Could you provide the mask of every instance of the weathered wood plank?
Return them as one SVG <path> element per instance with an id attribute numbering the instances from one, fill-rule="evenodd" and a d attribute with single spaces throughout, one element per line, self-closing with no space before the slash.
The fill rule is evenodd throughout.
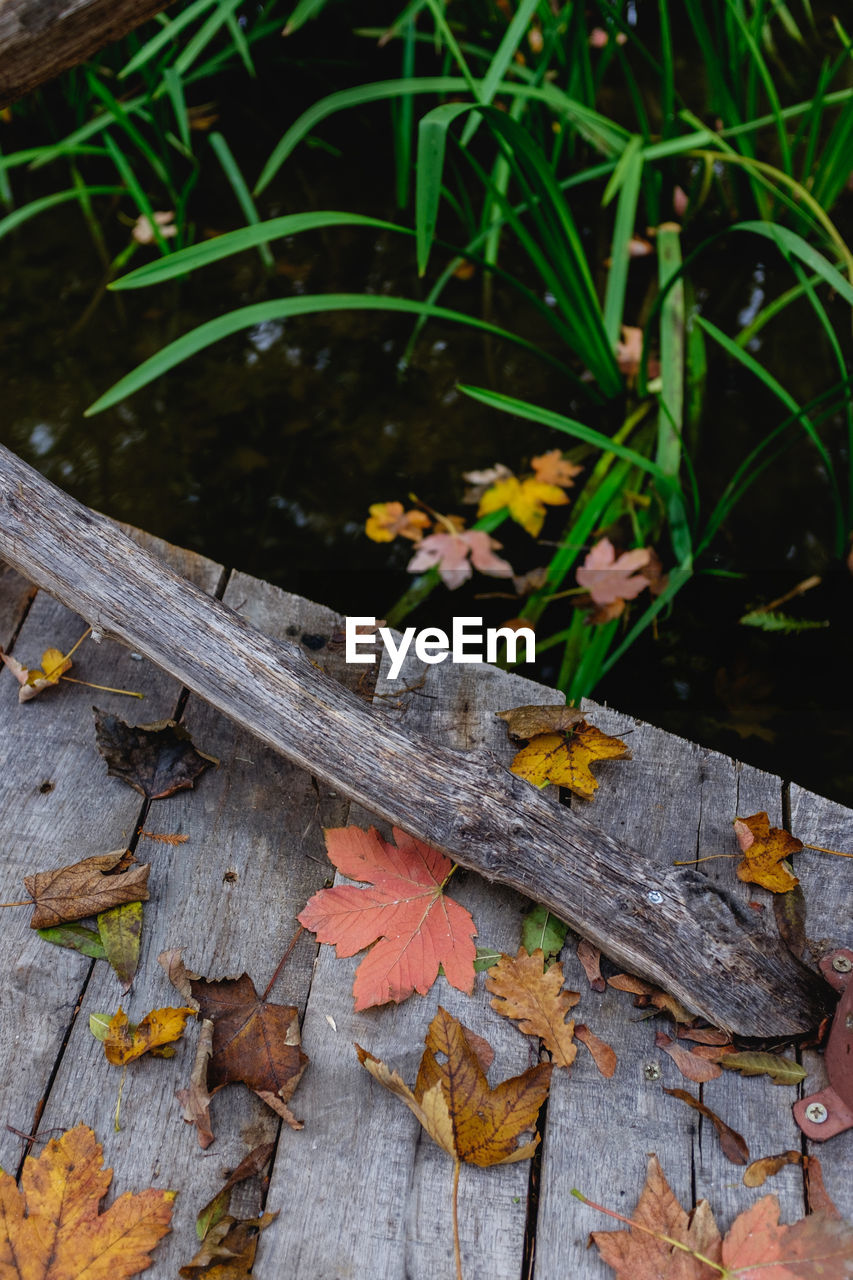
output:
<path id="1" fill-rule="evenodd" d="M 154 720 L 174 713 L 181 687 L 153 665 L 134 661 L 122 645 L 86 642 L 75 654 L 72 674 L 82 679 L 145 692 L 144 702 L 67 683 L 23 705 L 17 701 L 17 683 L 5 668 L 0 677 L 0 857 L 0 899 L 7 901 L 24 898 L 23 875 L 123 846 L 134 832 L 141 809 L 140 796 L 109 776 L 96 748 L 91 709 L 93 701 L 127 719 Z M 30 910 L 19 908 L 4 911 L 0 940 L 0 1098 L 0 1166 L 14 1171 L 22 1153 L 21 1141 L 4 1127 L 7 1123 L 30 1134 L 92 963 L 86 958 L 43 941 L 29 926 Z M 79 618 L 41 592 L 27 614 L 13 651 L 21 661 L 34 666 L 49 645 L 69 650 L 86 628 Z M 197 558 L 201 584 L 213 589 L 219 581 L 220 568 Z"/>
<path id="2" fill-rule="evenodd" d="M 189 835 L 189 842 L 175 847 L 143 839 L 138 853 L 152 862 L 151 897 L 146 910 L 139 974 L 123 1006 L 133 1022 L 153 1007 L 182 1003 L 156 960 L 166 947 L 183 946 L 187 966 L 213 979 L 248 972 L 262 993 L 297 926 L 294 918 L 310 894 L 322 886 L 329 872 L 320 828 L 343 823 L 348 805 L 202 701 L 190 696 L 182 720 L 199 748 L 219 758 L 219 769 L 207 772 L 192 790 L 152 804 L 145 825 L 151 831 Z M 202 1152 L 194 1129 L 183 1123 L 175 1090 L 188 1084 L 198 1032 L 191 1023 L 174 1059 L 164 1062 L 146 1058 L 130 1065 L 123 1093 L 120 1134 L 114 1134 L 112 1120 L 120 1071 L 106 1063 L 102 1048 L 87 1031 L 90 1012 L 114 1012 L 120 1000 L 117 984 L 105 965 L 97 964 L 41 1123 L 48 1128 L 85 1118 L 104 1143 L 106 1162 L 116 1167 L 115 1192 L 151 1185 L 178 1189 L 171 1234 L 156 1249 L 150 1280 L 171 1280 L 196 1251 L 195 1216 L 221 1185 L 224 1170 L 234 1168 L 254 1146 L 277 1138 L 279 1118 L 241 1085 L 229 1087 L 216 1096 L 210 1109 L 216 1142 Z M 247 618 L 273 636 L 330 635 L 341 621 L 330 611 L 239 573 L 231 576 L 225 598 Z M 270 999 L 305 1008 L 317 948 L 311 935 L 303 935 L 276 983 Z M 280 1137 L 280 1151 L 303 1138 L 285 1128 Z M 287 1212 L 292 1193 L 272 1206 Z M 301 1115 L 301 1091 L 292 1105 Z M 323 662 L 324 646 L 314 652 Z"/>
<path id="3" fill-rule="evenodd" d="M 535 789 L 503 770 L 487 752 L 460 755 L 399 727 L 383 706 L 367 706 L 317 670 L 298 649 L 261 636 L 220 603 L 209 599 L 120 536 L 106 520 L 67 497 L 4 448 L 0 452 L 0 550 L 12 564 L 81 611 L 99 630 L 119 636 L 265 741 L 374 812 L 448 852 L 458 863 L 539 899 L 626 965 L 669 988 L 685 1003 L 719 1023 L 746 1034 L 782 1034 L 809 1028 L 817 1015 L 813 976 L 780 945 L 756 929 L 751 914 L 727 897 L 708 892 L 708 880 L 689 869 L 669 869 L 650 878 L 624 846 L 570 811 L 557 812 Z M 651 904 L 649 892 L 662 892 L 664 902 Z"/>
<path id="4" fill-rule="evenodd" d="M 834 857 L 806 849 L 795 860 L 795 870 L 802 884 L 807 906 L 806 931 L 813 960 L 817 960 L 828 951 L 840 946 L 853 947 L 853 930 L 851 926 L 851 905 L 853 901 L 853 859 Z M 790 791 L 790 828 L 793 834 L 805 842 L 853 854 L 853 811 L 792 784 Z M 819 1158 L 828 1192 L 844 1216 L 853 1220 L 853 1180 L 850 1175 L 853 1158 L 853 1129 L 822 1143 L 807 1141 L 806 1148 L 808 1154 Z M 803 1053 L 803 1064 L 810 1073 L 801 1088 L 803 1097 L 823 1089 L 828 1083 L 822 1054 L 809 1050 Z"/>
<path id="5" fill-rule="evenodd" d="M 172 0 L 0 0 L 0 106 L 6 105 L 67 69 L 75 66 L 94 55 L 101 47 L 118 39 L 166 7 Z"/>
<path id="6" fill-rule="evenodd" d="M 533 1044 L 491 1009 L 481 974 L 471 1000 L 440 979 L 427 997 L 360 1013 L 353 1012 L 352 975 L 362 956 L 340 961 L 331 946 L 320 949 L 304 1025 L 304 1043 L 313 1063 L 298 1094 L 306 1129 L 287 1137 L 278 1154 L 268 1204 L 290 1206 L 260 1241 L 258 1266 L 324 1280 L 381 1276 L 393 1280 L 451 1280 L 455 1275 L 450 1216 L 451 1162 L 420 1130 L 414 1116 L 363 1071 L 351 1046 L 354 1040 L 414 1081 L 427 1027 L 439 1003 L 492 1043 L 496 1053 L 491 1083 L 523 1070 L 537 1060 Z M 512 754 L 494 710 L 517 702 L 554 701 L 554 692 L 492 668 L 428 667 L 409 661 L 399 682 L 380 681 L 377 692 L 388 696 L 393 713 L 407 729 L 413 725 L 435 740 L 473 751 L 485 745 L 506 760 Z M 521 1273 L 529 1166 L 526 1162 L 486 1171 L 465 1165 L 460 1180 L 460 1224 L 464 1274 L 488 1276 L 492 1280 L 516 1280 Z M 478 944 L 516 952 L 526 900 L 461 870 L 454 873 L 450 893 L 471 911 L 479 931 Z M 371 814 L 353 808 L 349 820 L 366 826 L 376 821 Z M 423 686 L 404 696 L 398 713 L 396 688 L 418 683 L 425 676 Z"/>
<path id="7" fill-rule="evenodd" d="M 0 562 L 0 647 L 8 649 L 36 593 L 36 588 L 4 563 Z"/>

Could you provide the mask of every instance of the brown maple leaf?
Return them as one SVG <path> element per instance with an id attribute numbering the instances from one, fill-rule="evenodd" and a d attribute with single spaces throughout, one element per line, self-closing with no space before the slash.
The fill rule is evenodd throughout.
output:
<path id="1" fill-rule="evenodd" d="M 804 843 L 783 829 L 770 826 L 767 812 L 759 812 L 749 817 L 734 820 L 735 831 L 744 859 L 737 868 L 737 874 L 740 881 L 755 883 L 775 893 L 784 893 L 796 887 L 799 883 L 785 860 L 792 854 L 802 851 Z"/>
<path id="2" fill-rule="evenodd" d="M 63 867 L 25 877 L 24 885 L 34 901 L 34 911 L 29 925 L 34 929 L 46 928 L 98 914 L 110 908 L 126 903 L 147 900 L 149 896 L 147 885 L 150 864 L 133 866 L 128 870 L 115 871 L 117 867 L 126 865 L 127 851 L 123 849 L 106 854 L 93 856 Z"/>
<path id="3" fill-rule="evenodd" d="M 170 1229 L 174 1191 L 149 1189 L 139 1193 L 124 1192 L 105 1212 L 97 1212 L 112 1180 L 112 1170 L 103 1168 L 102 1150 L 90 1128 L 81 1125 L 48 1142 L 40 1158 L 26 1157 L 19 1191 L 12 1176 L 0 1170 L 0 1274 L 4 1280 L 63 1280 L 85 1276 L 97 1280 L 124 1280 L 151 1266 L 150 1251 Z"/>
<path id="4" fill-rule="evenodd" d="M 563 990 L 563 971 L 560 963 L 555 963 L 546 971 L 543 949 L 536 949 L 531 955 L 521 946 L 516 956 L 502 955 L 497 963 L 488 970 L 485 987 L 494 996 L 490 1003 L 496 1012 L 517 1022 L 522 1033 L 542 1039 L 557 1066 L 569 1067 L 576 1057 L 578 1047 L 573 1043 L 574 1021 L 565 1022 L 567 1013 L 580 999 L 579 993 Z"/>
<path id="5" fill-rule="evenodd" d="M 174 721 L 168 720 L 132 727 L 114 715 L 93 708 L 98 749 L 106 761 L 108 774 L 122 780 L 148 799 L 165 798 L 180 790 L 193 787 L 198 776 L 212 764 L 218 766 L 218 760 L 197 750 L 186 730 Z"/>

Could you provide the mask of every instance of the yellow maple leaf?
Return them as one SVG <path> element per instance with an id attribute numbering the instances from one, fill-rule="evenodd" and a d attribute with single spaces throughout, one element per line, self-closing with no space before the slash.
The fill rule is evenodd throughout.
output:
<path id="1" fill-rule="evenodd" d="M 568 504 L 569 499 L 561 487 L 556 484 L 546 483 L 532 477 L 521 481 L 514 475 L 497 482 L 482 495 L 478 511 L 478 518 L 507 507 L 512 518 L 534 537 L 538 537 L 544 521 L 547 505 L 555 506 Z"/>
<path id="2" fill-rule="evenodd" d="M 510 767 L 512 772 L 541 788 L 551 783 L 563 786 L 585 799 L 592 799 L 598 783 L 591 773 L 590 765 L 601 760 L 630 757 L 630 751 L 620 739 L 606 734 L 582 719 L 572 731 L 539 734 L 517 753 Z"/>
<path id="3" fill-rule="evenodd" d="M 106 1059 L 115 1065 L 124 1065 L 150 1052 L 156 1056 L 172 1056 L 175 1050 L 169 1046 L 183 1034 L 188 1017 L 196 1015 L 197 1010 L 189 1007 L 167 1007 L 151 1011 L 135 1026 L 130 1023 L 122 1008 L 107 1022 L 103 1038 Z"/>
<path id="4" fill-rule="evenodd" d="M 743 882 L 756 883 L 774 893 L 785 893 L 800 883 L 784 860 L 790 855 L 803 850 L 803 843 L 783 829 L 770 826 L 768 814 L 763 811 L 746 818 L 734 820 L 735 831 L 744 859 L 737 869 L 738 878 Z"/>
<path id="5" fill-rule="evenodd" d="M 19 1191 L 12 1176 L 0 1170 L 0 1272 L 5 1280 L 69 1280 L 86 1275 L 87 1280 L 125 1280 L 151 1266 L 150 1251 L 169 1230 L 175 1191 L 151 1189 L 138 1193 L 125 1192 L 105 1212 L 97 1210 L 112 1181 L 112 1170 L 103 1168 L 102 1150 L 90 1128 L 81 1125 L 48 1142 L 39 1158 L 26 1158 Z"/>
<path id="6" fill-rule="evenodd" d="M 19 693 L 19 701 L 24 702 L 36 697 L 43 689 L 57 685 L 64 673 L 72 667 L 72 660 L 58 649 L 50 647 L 43 654 L 41 668 L 29 669 L 13 657 L 0 651 L 0 658 L 11 671 L 21 686 Z"/>

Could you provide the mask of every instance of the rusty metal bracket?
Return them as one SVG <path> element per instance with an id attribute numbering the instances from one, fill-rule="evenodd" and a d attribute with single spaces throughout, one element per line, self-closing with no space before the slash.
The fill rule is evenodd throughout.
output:
<path id="1" fill-rule="evenodd" d="M 853 950 L 839 948 L 829 953 L 820 961 L 819 968 L 830 985 L 841 994 L 830 1031 L 825 1054 L 826 1070 L 829 1082 L 827 1087 L 797 1102 L 793 1108 L 794 1118 L 807 1137 L 817 1141 L 823 1141 L 853 1127 Z"/>

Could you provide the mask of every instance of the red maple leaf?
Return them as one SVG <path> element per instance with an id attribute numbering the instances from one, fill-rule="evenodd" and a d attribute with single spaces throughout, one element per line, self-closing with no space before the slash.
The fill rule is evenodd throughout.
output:
<path id="1" fill-rule="evenodd" d="M 469 994 L 473 990 L 476 928 L 469 912 L 444 894 L 443 886 L 454 867 L 450 860 L 437 850 L 394 827 L 395 845 L 384 841 L 374 827 L 368 831 L 354 826 L 324 831 L 329 859 L 344 876 L 368 884 L 367 888 L 341 885 L 315 893 L 297 919 L 321 941 L 335 944 L 338 957 L 348 957 L 367 947 L 371 949 L 356 971 L 353 990 L 356 1010 L 405 999 L 415 991 L 425 995 L 436 979 L 440 964 L 452 986 Z"/>

